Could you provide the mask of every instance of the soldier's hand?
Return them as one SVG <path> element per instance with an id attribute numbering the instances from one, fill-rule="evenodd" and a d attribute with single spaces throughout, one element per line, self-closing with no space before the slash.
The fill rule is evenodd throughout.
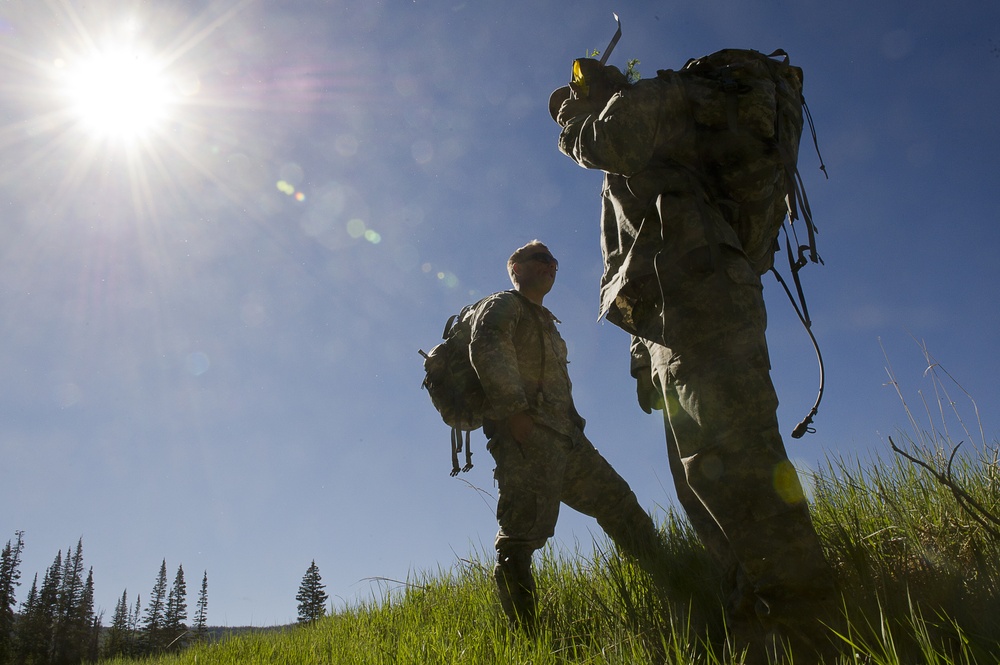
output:
<path id="1" fill-rule="evenodd" d="M 530 414 L 526 411 L 513 414 L 507 418 L 507 423 L 511 433 L 515 440 L 520 443 L 526 442 L 530 437 L 534 428 L 534 421 Z"/>
<path id="2" fill-rule="evenodd" d="M 578 116 L 599 113 L 603 108 L 603 104 L 597 104 L 593 101 L 589 99 L 579 99 L 571 97 L 563 102 L 556 117 L 556 121 L 560 126 L 565 127 L 574 118 Z"/>
<path id="3" fill-rule="evenodd" d="M 636 376 L 637 387 L 636 385 L 638 403 L 645 413 L 652 413 L 653 410 L 663 410 L 664 406 L 663 394 L 653 382 L 651 370 L 647 367 L 639 370 Z"/>

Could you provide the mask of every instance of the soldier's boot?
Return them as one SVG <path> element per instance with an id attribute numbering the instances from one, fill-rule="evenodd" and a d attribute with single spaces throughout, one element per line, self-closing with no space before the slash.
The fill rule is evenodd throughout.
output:
<path id="1" fill-rule="evenodd" d="M 518 550 L 512 553 L 498 553 L 498 559 L 494 571 L 494 576 L 502 609 L 512 625 L 522 630 L 529 635 L 533 635 L 536 627 L 536 588 L 531 569 L 531 552 Z"/>
<path id="2" fill-rule="evenodd" d="M 732 590 L 725 603 L 725 619 L 727 635 L 723 662 L 733 661 L 740 662 L 744 665 L 767 665 L 768 659 L 765 643 L 765 630 L 756 611 L 757 599 L 742 567 L 736 563 L 727 572 L 728 585 Z"/>
<path id="3" fill-rule="evenodd" d="M 834 632 L 840 629 L 839 595 L 833 570 L 825 559 L 821 544 L 813 528 L 806 505 L 802 503 L 783 514 L 753 523 L 733 534 L 731 542 L 744 567 L 755 598 L 755 612 L 764 632 L 764 646 L 772 663 L 804 662 L 820 663 L 825 658 L 831 662 L 837 651 Z"/>

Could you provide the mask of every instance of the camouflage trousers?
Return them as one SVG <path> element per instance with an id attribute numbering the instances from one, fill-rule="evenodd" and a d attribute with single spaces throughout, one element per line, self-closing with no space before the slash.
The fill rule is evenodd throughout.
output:
<path id="1" fill-rule="evenodd" d="M 771 641 L 767 651 L 773 651 L 774 639 L 811 642 L 824 632 L 820 623 L 831 623 L 836 608 L 834 578 L 813 526 L 800 481 L 787 456 L 775 416 L 778 402 L 771 378 L 765 333 L 766 317 L 760 281 L 740 253 L 724 247 L 714 267 L 696 259 L 687 263 L 696 267 L 663 290 L 665 306 L 662 316 L 666 345 L 646 341 L 654 382 L 663 393 L 669 463 L 679 501 L 706 548 L 731 577 L 727 616 L 732 635 L 745 646 Z"/>
<path id="2" fill-rule="evenodd" d="M 499 490 L 497 517 L 499 528 L 495 542 L 497 561 L 494 573 L 504 611 L 513 622 L 530 630 L 535 616 L 535 584 L 531 569 L 531 557 L 554 533 L 561 503 L 593 517 L 621 550 L 638 561 L 643 568 L 652 571 L 657 565 L 659 534 L 648 514 L 642 509 L 630 487 L 581 432 L 572 439 L 537 423 L 529 440 L 517 442 L 502 423 L 497 425 L 487 447 L 497 463 L 494 474 Z"/>

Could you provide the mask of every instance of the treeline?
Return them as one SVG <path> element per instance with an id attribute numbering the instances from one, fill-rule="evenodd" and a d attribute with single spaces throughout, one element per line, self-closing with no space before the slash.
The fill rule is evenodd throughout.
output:
<path id="1" fill-rule="evenodd" d="M 24 547 L 23 531 L 17 531 L 13 540 L 9 540 L 0 554 L 0 665 L 73 665 L 118 656 L 134 657 L 179 650 L 191 642 L 207 637 L 207 570 L 203 576 L 192 625 L 188 627 L 187 589 L 182 565 L 178 567 L 172 583 L 168 585 L 166 560 L 162 562 L 157 578 L 144 612 L 139 594 L 131 604 L 126 589 L 117 603 L 109 627 L 103 627 L 103 612 L 95 612 L 93 568 L 85 570 L 81 538 L 75 548 L 59 551 L 40 584 L 36 573 L 25 599 L 17 606 L 16 591 L 21 585 L 20 563 Z"/>

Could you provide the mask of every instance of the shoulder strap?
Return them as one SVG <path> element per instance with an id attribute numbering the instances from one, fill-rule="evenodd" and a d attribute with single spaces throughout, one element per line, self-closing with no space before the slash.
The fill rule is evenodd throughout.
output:
<path id="1" fill-rule="evenodd" d="M 515 289 L 509 290 L 524 301 L 531 316 L 538 326 L 540 359 L 540 369 L 536 389 L 536 406 L 542 402 L 544 395 L 544 377 L 546 353 L 545 352 L 545 338 L 546 328 L 536 308 L 538 307 L 526 297 Z"/>

